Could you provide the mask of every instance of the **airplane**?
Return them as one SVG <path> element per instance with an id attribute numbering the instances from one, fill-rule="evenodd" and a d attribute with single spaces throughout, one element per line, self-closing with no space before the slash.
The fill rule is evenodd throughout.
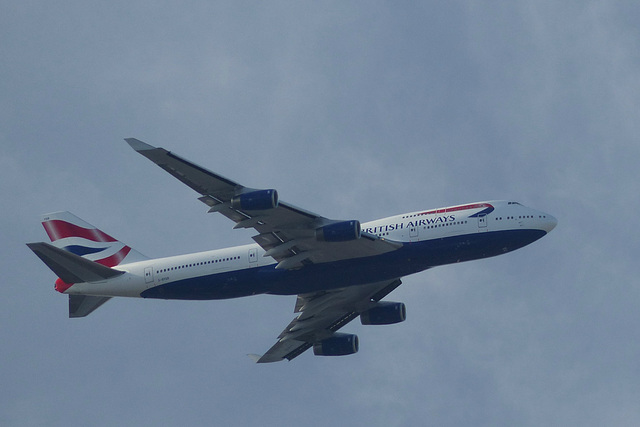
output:
<path id="1" fill-rule="evenodd" d="M 258 363 L 292 360 L 310 348 L 318 356 L 342 356 L 356 353 L 359 348 L 358 336 L 337 331 L 359 316 L 362 325 L 384 325 L 402 322 L 407 318 L 405 304 L 382 300 L 401 284 L 402 278 L 437 266 L 497 256 L 523 247 L 543 237 L 557 225 L 556 217 L 512 201 L 485 201 L 401 214 L 361 224 L 358 220 L 333 220 L 281 201 L 276 190 L 249 188 L 204 168 L 162 148 L 157 148 L 132 137 L 125 141 L 136 151 L 197 192 L 210 213 L 219 213 L 234 221 L 234 229 L 249 228 L 257 231 L 253 244 L 170 257 L 150 259 L 69 212 L 60 212 L 44 215 L 41 221 L 51 242 L 28 243 L 28 247 L 58 276 L 54 286 L 58 292 L 69 295 L 69 317 L 85 317 L 113 297 L 135 297 L 174 300 L 219 300 L 260 294 L 297 295 L 294 311 L 296 316 L 279 335 L 275 344 L 262 355 L 249 355 Z"/>

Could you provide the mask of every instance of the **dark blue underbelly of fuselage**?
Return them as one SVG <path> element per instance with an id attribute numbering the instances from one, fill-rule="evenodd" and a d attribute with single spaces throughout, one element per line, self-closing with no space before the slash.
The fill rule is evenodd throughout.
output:
<path id="1" fill-rule="evenodd" d="M 352 259 L 330 263 L 308 265 L 296 270 L 275 270 L 275 264 L 185 279 L 153 287 L 143 292 L 140 296 L 147 298 L 195 300 L 226 299 L 265 293 L 284 295 L 292 295 L 394 279 L 412 274 L 436 266 L 490 257 L 518 249 L 544 236 L 546 231 L 538 230 L 507 230 L 448 237 L 406 244 L 398 250 L 373 257 Z"/>

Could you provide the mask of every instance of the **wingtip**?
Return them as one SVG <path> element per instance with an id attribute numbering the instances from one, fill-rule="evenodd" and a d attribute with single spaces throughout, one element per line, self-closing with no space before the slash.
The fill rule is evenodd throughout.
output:
<path id="1" fill-rule="evenodd" d="M 256 363 L 258 363 L 261 357 L 261 355 L 255 354 L 247 354 L 248 357 Z"/>
<path id="2" fill-rule="evenodd" d="M 139 140 L 135 138 L 125 138 L 125 140 L 135 151 L 139 152 L 141 151 L 152 150 L 156 148 Z"/>

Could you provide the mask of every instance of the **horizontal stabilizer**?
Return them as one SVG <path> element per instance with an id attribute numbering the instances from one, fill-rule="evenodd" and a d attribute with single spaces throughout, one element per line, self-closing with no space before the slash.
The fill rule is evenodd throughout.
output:
<path id="1" fill-rule="evenodd" d="M 69 317 L 72 318 L 84 317 L 88 315 L 98 308 L 112 297 L 89 296 L 85 295 L 69 295 Z"/>
<path id="2" fill-rule="evenodd" d="M 104 280 L 115 277 L 124 273 L 123 271 L 115 270 L 84 258 L 44 242 L 30 243 L 26 245 L 61 279 L 67 283 L 75 283 L 92 282 Z"/>

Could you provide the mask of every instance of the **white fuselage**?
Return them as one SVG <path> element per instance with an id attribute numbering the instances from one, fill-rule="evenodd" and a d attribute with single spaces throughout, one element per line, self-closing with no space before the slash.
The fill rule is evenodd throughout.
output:
<path id="1" fill-rule="evenodd" d="M 450 251 L 459 250 L 463 256 L 457 257 L 455 253 L 446 254 L 441 263 L 448 263 L 455 259 L 462 260 L 483 258 L 516 249 L 541 237 L 555 227 L 557 220 L 550 215 L 521 205 L 515 202 L 491 201 L 409 213 L 381 219 L 362 224 L 362 232 L 402 244 L 408 251 L 433 250 L 434 245 L 449 241 L 456 243 L 445 247 Z M 260 274 L 271 274 L 277 263 L 273 258 L 264 256 L 266 252 L 257 244 L 241 246 L 143 261 L 121 265 L 114 267 L 127 273 L 105 281 L 86 283 L 76 283 L 64 292 L 84 295 L 163 298 L 163 294 L 151 292 L 169 286 L 174 290 L 183 284 L 190 290 L 183 299 L 201 299 L 197 296 L 188 297 L 200 287 L 206 287 L 208 283 L 224 277 L 224 286 L 232 287 L 235 281 L 240 282 L 250 277 L 254 280 L 260 280 Z M 253 293 L 264 293 L 265 289 L 256 282 L 255 291 L 246 291 L 240 296 Z M 504 250 L 500 251 L 494 248 L 497 236 L 504 241 Z M 413 269 L 419 271 L 439 264 L 430 265 L 423 263 Z M 483 251 L 481 246 L 486 239 L 486 246 L 493 245 L 490 250 Z M 256 276 L 247 276 L 249 269 L 256 269 Z M 510 245 L 510 235 L 514 239 L 520 239 L 517 244 Z M 362 268 L 367 268 L 366 260 L 362 260 Z M 532 235 L 523 239 L 524 233 Z M 171 293 L 165 298 L 173 298 Z"/>

